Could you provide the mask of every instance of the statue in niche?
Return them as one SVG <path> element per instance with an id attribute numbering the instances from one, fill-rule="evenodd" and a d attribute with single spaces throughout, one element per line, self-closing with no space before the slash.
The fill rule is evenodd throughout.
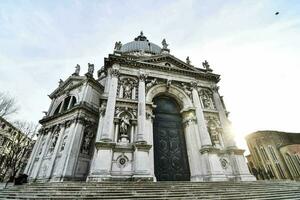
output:
<path id="1" fill-rule="evenodd" d="M 55 132 L 51 139 L 51 141 L 49 149 L 49 154 L 52 154 L 56 145 L 58 138 L 58 132 Z"/>
<path id="2" fill-rule="evenodd" d="M 121 118 L 120 131 L 121 135 L 126 135 L 128 134 L 128 130 L 130 125 L 130 121 L 129 121 L 130 119 L 128 115 L 126 115 Z"/>
<path id="3" fill-rule="evenodd" d="M 124 89 L 123 98 L 130 99 L 131 99 L 132 95 L 133 83 L 133 81 L 130 81 L 128 80 L 124 82 L 124 86 L 123 87 Z"/>
<path id="4" fill-rule="evenodd" d="M 68 138 L 68 135 L 65 135 L 63 139 L 62 144 L 60 149 L 60 153 L 61 152 L 64 150 L 67 138 Z"/>
<path id="5" fill-rule="evenodd" d="M 206 109 L 214 109 L 214 107 L 211 95 L 206 91 L 203 91 L 201 95 L 202 103 L 203 103 L 203 107 Z"/>
<path id="6" fill-rule="evenodd" d="M 121 50 L 122 45 L 121 41 L 117 42 L 115 44 L 114 50 Z"/>
<path id="7" fill-rule="evenodd" d="M 220 131 L 217 125 L 216 126 L 216 122 L 212 121 L 213 122 L 209 123 L 208 130 L 209 134 L 210 134 L 213 145 L 218 146 L 220 146 L 220 142 L 219 137 Z"/>
<path id="8" fill-rule="evenodd" d="M 42 152 L 45 142 L 45 138 L 43 138 L 42 143 L 38 152 L 38 156 L 42 154 Z"/>
<path id="9" fill-rule="evenodd" d="M 84 154 L 87 154 L 88 156 L 89 152 L 91 143 L 93 138 L 93 134 L 91 130 L 90 129 L 86 129 L 84 132 L 83 142 L 82 143 L 81 150 L 80 152 Z"/>

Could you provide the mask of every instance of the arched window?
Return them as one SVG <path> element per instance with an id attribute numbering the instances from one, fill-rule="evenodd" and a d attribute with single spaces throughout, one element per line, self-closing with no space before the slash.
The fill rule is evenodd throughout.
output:
<path id="1" fill-rule="evenodd" d="M 53 114 L 54 115 L 58 114 L 59 113 L 63 112 L 73 107 L 75 106 L 73 105 L 75 105 L 77 101 L 75 96 L 69 96 L 67 97 L 59 103 L 59 104 L 56 108 Z"/>
<path id="2" fill-rule="evenodd" d="M 289 168 L 291 169 L 291 174 L 296 175 L 294 176 L 298 176 L 300 175 L 296 165 L 295 165 L 294 161 L 291 156 L 290 154 L 286 153 L 286 156 Z"/>
<path id="3" fill-rule="evenodd" d="M 56 108 L 53 114 L 54 115 L 58 114 L 60 110 L 62 102 L 56 107 Z"/>
<path id="4" fill-rule="evenodd" d="M 64 102 L 62 112 L 68 109 L 69 104 L 71 99 L 71 96 L 69 96 L 63 100 L 65 101 Z"/>

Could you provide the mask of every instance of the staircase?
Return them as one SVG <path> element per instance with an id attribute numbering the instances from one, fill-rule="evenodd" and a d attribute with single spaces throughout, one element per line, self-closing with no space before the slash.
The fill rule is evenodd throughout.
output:
<path id="1" fill-rule="evenodd" d="M 263 200 L 270 199 L 274 200 L 281 199 L 300 199 L 300 182 L 287 182 L 281 181 L 272 182 L 259 181 L 255 182 L 155 182 L 100 182 L 96 183 L 76 182 L 44 183 L 36 183 L 13 187 L 8 189 L 0 190 L 0 199 L 225 199 L 229 200 L 246 199 L 258 199 Z"/>

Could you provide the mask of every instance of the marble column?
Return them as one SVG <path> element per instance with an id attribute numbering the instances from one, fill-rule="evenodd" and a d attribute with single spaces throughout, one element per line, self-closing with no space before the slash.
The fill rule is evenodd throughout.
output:
<path id="1" fill-rule="evenodd" d="M 80 149 L 80 145 L 82 140 L 83 132 L 84 127 L 82 123 L 85 123 L 79 119 L 75 124 L 75 126 L 74 128 L 70 130 L 69 139 L 68 149 L 67 150 L 63 152 L 66 154 L 65 163 L 62 176 L 64 180 L 71 180 L 74 178 L 75 174 L 75 170 L 76 162 L 77 162 Z"/>
<path id="2" fill-rule="evenodd" d="M 42 151 L 36 164 L 35 169 L 32 173 L 30 178 L 31 179 L 36 180 L 38 176 L 39 172 L 41 169 L 41 167 L 43 160 L 44 157 L 47 152 L 48 147 L 49 143 L 52 133 L 52 132 L 49 131 L 46 136 L 45 134 L 43 137 L 46 137 L 44 145 L 40 148 L 42 148 Z"/>
<path id="3" fill-rule="evenodd" d="M 212 88 L 213 90 L 213 98 L 217 109 L 219 113 L 220 119 L 221 124 L 224 132 L 224 137 L 225 147 L 234 147 L 235 149 L 236 145 L 234 139 L 233 134 L 231 130 L 230 123 L 227 117 L 225 108 L 224 107 L 218 92 L 218 87 L 216 86 Z"/>
<path id="4" fill-rule="evenodd" d="M 191 181 L 203 181 L 203 173 L 201 165 L 200 154 L 199 150 L 198 152 L 199 146 L 197 138 L 197 135 L 199 135 L 198 127 L 197 126 L 195 114 L 194 110 L 187 110 L 182 113 L 182 114 L 184 118 L 183 119 L 185 138 L 187 151 L 189 164 L 190 169 Z"/>
<path id="5" fill-rule="evenodd" d="M 104 122 L 102 130 L 101 139 L 101 141 L 110 142 L 114 141 L 113 140 L 114 133 L 113 132 L 114 127 L 113 125 L 115 110 L 116 100 L 118 83 L 119 69 L 119 65 L 115 64 L 114 64 L 110 70 L 111 78 L 110 84 L 111 82 L 109 93 L 108 91 L 108 96 Z"/>
<path id="6" fill-rule="evenodd" d="M 37 139 L 31 154 L 27 164 L 25 168 L 24 173 L 29 175 L 30 177 L 30 175 L 35 163 L 35 159 L 37 155 L 35 154 L 37 154 L 41 144 L 43 135 L 41 134 L 40 134 Z"/>
<path id="7" fill-rule="evenodd" d="M 51 158 L 49 164 L 49 169 L 46 176 L 49 180 L 51 177 L 53 172 L 56 159 L 59 149 L 62 138 L 64 134 L 65 127 L 61 128 L 61 125 L 58 125 L 56 132 L 58 132 L 58 137 L 54 150 L 53 150 Z"/>
<path id="8" fill-rule="evenodd" d="M 146 142 L 144 136 L 146 120 L 146 103 L 145 84 L 145 79 L 147 75 L 145 73 L 141 72 L 140 73 L 139 77 L 138 94 L 138 130 L 136 143 L 144 143 Z"/>
<path id="9" fill-rule="evenodd" d="M 199 95 L 198 91 L 197 90 L 195 85 L 192 90 L 192 95 L 195 108 L 196 115 L 197 119 L 197 123 L 199 131 L 201 143 L 202 147 L 207 146 L 212 146 L 212 144 L 210 136 L 208 131 L 207 128 L 204 116 L 203 110 L 201 106 Z"/>

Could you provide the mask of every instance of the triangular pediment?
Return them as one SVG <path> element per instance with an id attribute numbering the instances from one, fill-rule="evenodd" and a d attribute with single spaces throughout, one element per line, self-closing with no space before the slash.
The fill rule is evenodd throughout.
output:
<path id="1" fill-rule="evenodd" d="M 68 91 L 72 89 L 82 83 L 85 78 L 85 76 L 70 76 L 67 80 L 63 81 L 60 83 L 59 84 L 58 88 L 57 88 L 48 96 L 51 98 L 55 96 L 60 94 L 61 93 L 65 93 L 63 92 Z"/>
<path id="2" fill-rule="evenodd" d="M 138 60 L 137 62 L 150 64 L 158 66 L 167 67 L 172 68 L 170 69 L 185 70 L 199 72 L 206 72 L 206 70 L 205 69 L 197 68 L 192 65 L 188 64 L 185 62 L 169 54 L 165 55 L 152 56 L 148 58 L 143 58 Z"/>

